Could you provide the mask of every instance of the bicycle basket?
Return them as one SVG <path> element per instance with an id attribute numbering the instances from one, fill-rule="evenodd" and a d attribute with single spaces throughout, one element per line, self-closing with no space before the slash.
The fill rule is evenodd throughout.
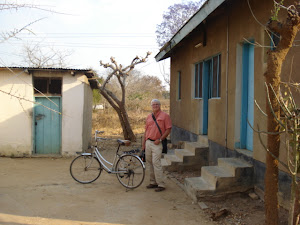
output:
<path id="1" fill-rule="evenodd" d="M 137 155 L 142 151 L 139 149 L 135 149 L 128 151 L 124 151 L 125 154 L 130 154 Z"/>

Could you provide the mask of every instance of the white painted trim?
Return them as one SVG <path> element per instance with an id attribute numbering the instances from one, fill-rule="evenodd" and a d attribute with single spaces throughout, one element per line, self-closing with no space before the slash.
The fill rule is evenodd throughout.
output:
<path id="1" fill-rule="evenodd" d="M 207 0 L 207 1 L 200 9 L 197 13 L 195 13 L 189 21 L 172 37 L 167 46 L 156 55 L 155 58 L 157 62 L 166 58 L 167 58 L 167 53 L 179 43 L 190 33 L 200 24 L 216 9 L 226 0 Z"/>

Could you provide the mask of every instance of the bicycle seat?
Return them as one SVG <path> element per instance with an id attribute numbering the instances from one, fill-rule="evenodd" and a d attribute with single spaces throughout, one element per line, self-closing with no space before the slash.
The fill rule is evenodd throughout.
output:
<path id="1" fill-rule="evenodd" d="M 131 143 L 132 142 L 128 140 L 124 140 L 118 139 L 117 142 L 121 145 L 129 146 Z"/>

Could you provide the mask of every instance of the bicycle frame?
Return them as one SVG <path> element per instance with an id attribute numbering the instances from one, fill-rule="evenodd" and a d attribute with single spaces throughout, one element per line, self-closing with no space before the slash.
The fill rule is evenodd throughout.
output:
<path id="1" fill-rule="evenodd" d="M 106 172 L 111 173 L 118 173 L 115 169 L 116 163 L 118 159 L 119 157 L 120 159 L 120 155 L 118 153 L 120 146 L 118 146 L 118 149 L 116 153 L 114 158 L 113 163 L 110 162 L 105 159 L 101 154 L 97 147 L 95 147 L 94 153 L 97 158 L 98 159 L 105 170 Z M 111 166 L 111 169 L 106 166 L 105 163 L 106 163 Z"/>
<path id="2" fill-rule="evenodd" d="M 98 145 L 98 141 L 107 140 L 106 138 L 98 137 L 97 138 L 97 134 L 104 132 L 95 130 L 95 139 L 96 143 L 92 148 L 92 152 L 86 153 L 88 152 L 78 153 L 80 155 L 73 159 L 70 165 L 70 173 L 73 179 L 80 183 L 85 184 L 91 183 L 98 179 L 103 169 L 110 174 L 115 174 L 119 182 L 127 189 L 132 189 L 136 188 L 140 186 L 144 180 L 145 176 L 145 165 L 139 156 L 135 154 L 134 155 L 135 151 L 123 152 L 119 152 L 121 146 L 129 146 L 131 142 L 129 140 L 125 140 L 117 139 L 118 146 L 114 156 L 113 162 L 108 162 L 100 152 L 102 149 L 102 147 Z"/>
<path id="3" fill-rule="evenodd" d="M 94 148 L 94 152 L 92 153 L 83 153 L 80 155 L 95 155 L 97 159 L 98 159 L 101 164 L 106 172 L 109 173 L 115 174 L 120 173 L 124 173 L 124 171 L 116 171 L 116 163 L 120 157 L 124 156 L 122 155 L 127 155 L 129 154 L 124 154 L 120 155 L 118 154 L 120 147 L 120 143 L 119 145 L 114 158 L 113 163 L 110 162 L 105 159 L 101 154 L 96 145 Z M 145 166 L 141 159 L 138 156 L 139 161 L 142 163 L 144 170 L 145 168 Z M 111 167 L 112 168 L 107 167 L 106 164 L 110 165 Z"/>

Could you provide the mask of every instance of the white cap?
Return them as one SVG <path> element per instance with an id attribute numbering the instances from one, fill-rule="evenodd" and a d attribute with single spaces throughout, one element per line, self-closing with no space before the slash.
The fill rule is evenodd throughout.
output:
<path id="1" fill-rule="evenodd" d="M 160 105 L 161 105 L 160 101 L 157 99 L 152 99 L 151 104 L 151 105 L 155 102 L 159 104 Z"/>

